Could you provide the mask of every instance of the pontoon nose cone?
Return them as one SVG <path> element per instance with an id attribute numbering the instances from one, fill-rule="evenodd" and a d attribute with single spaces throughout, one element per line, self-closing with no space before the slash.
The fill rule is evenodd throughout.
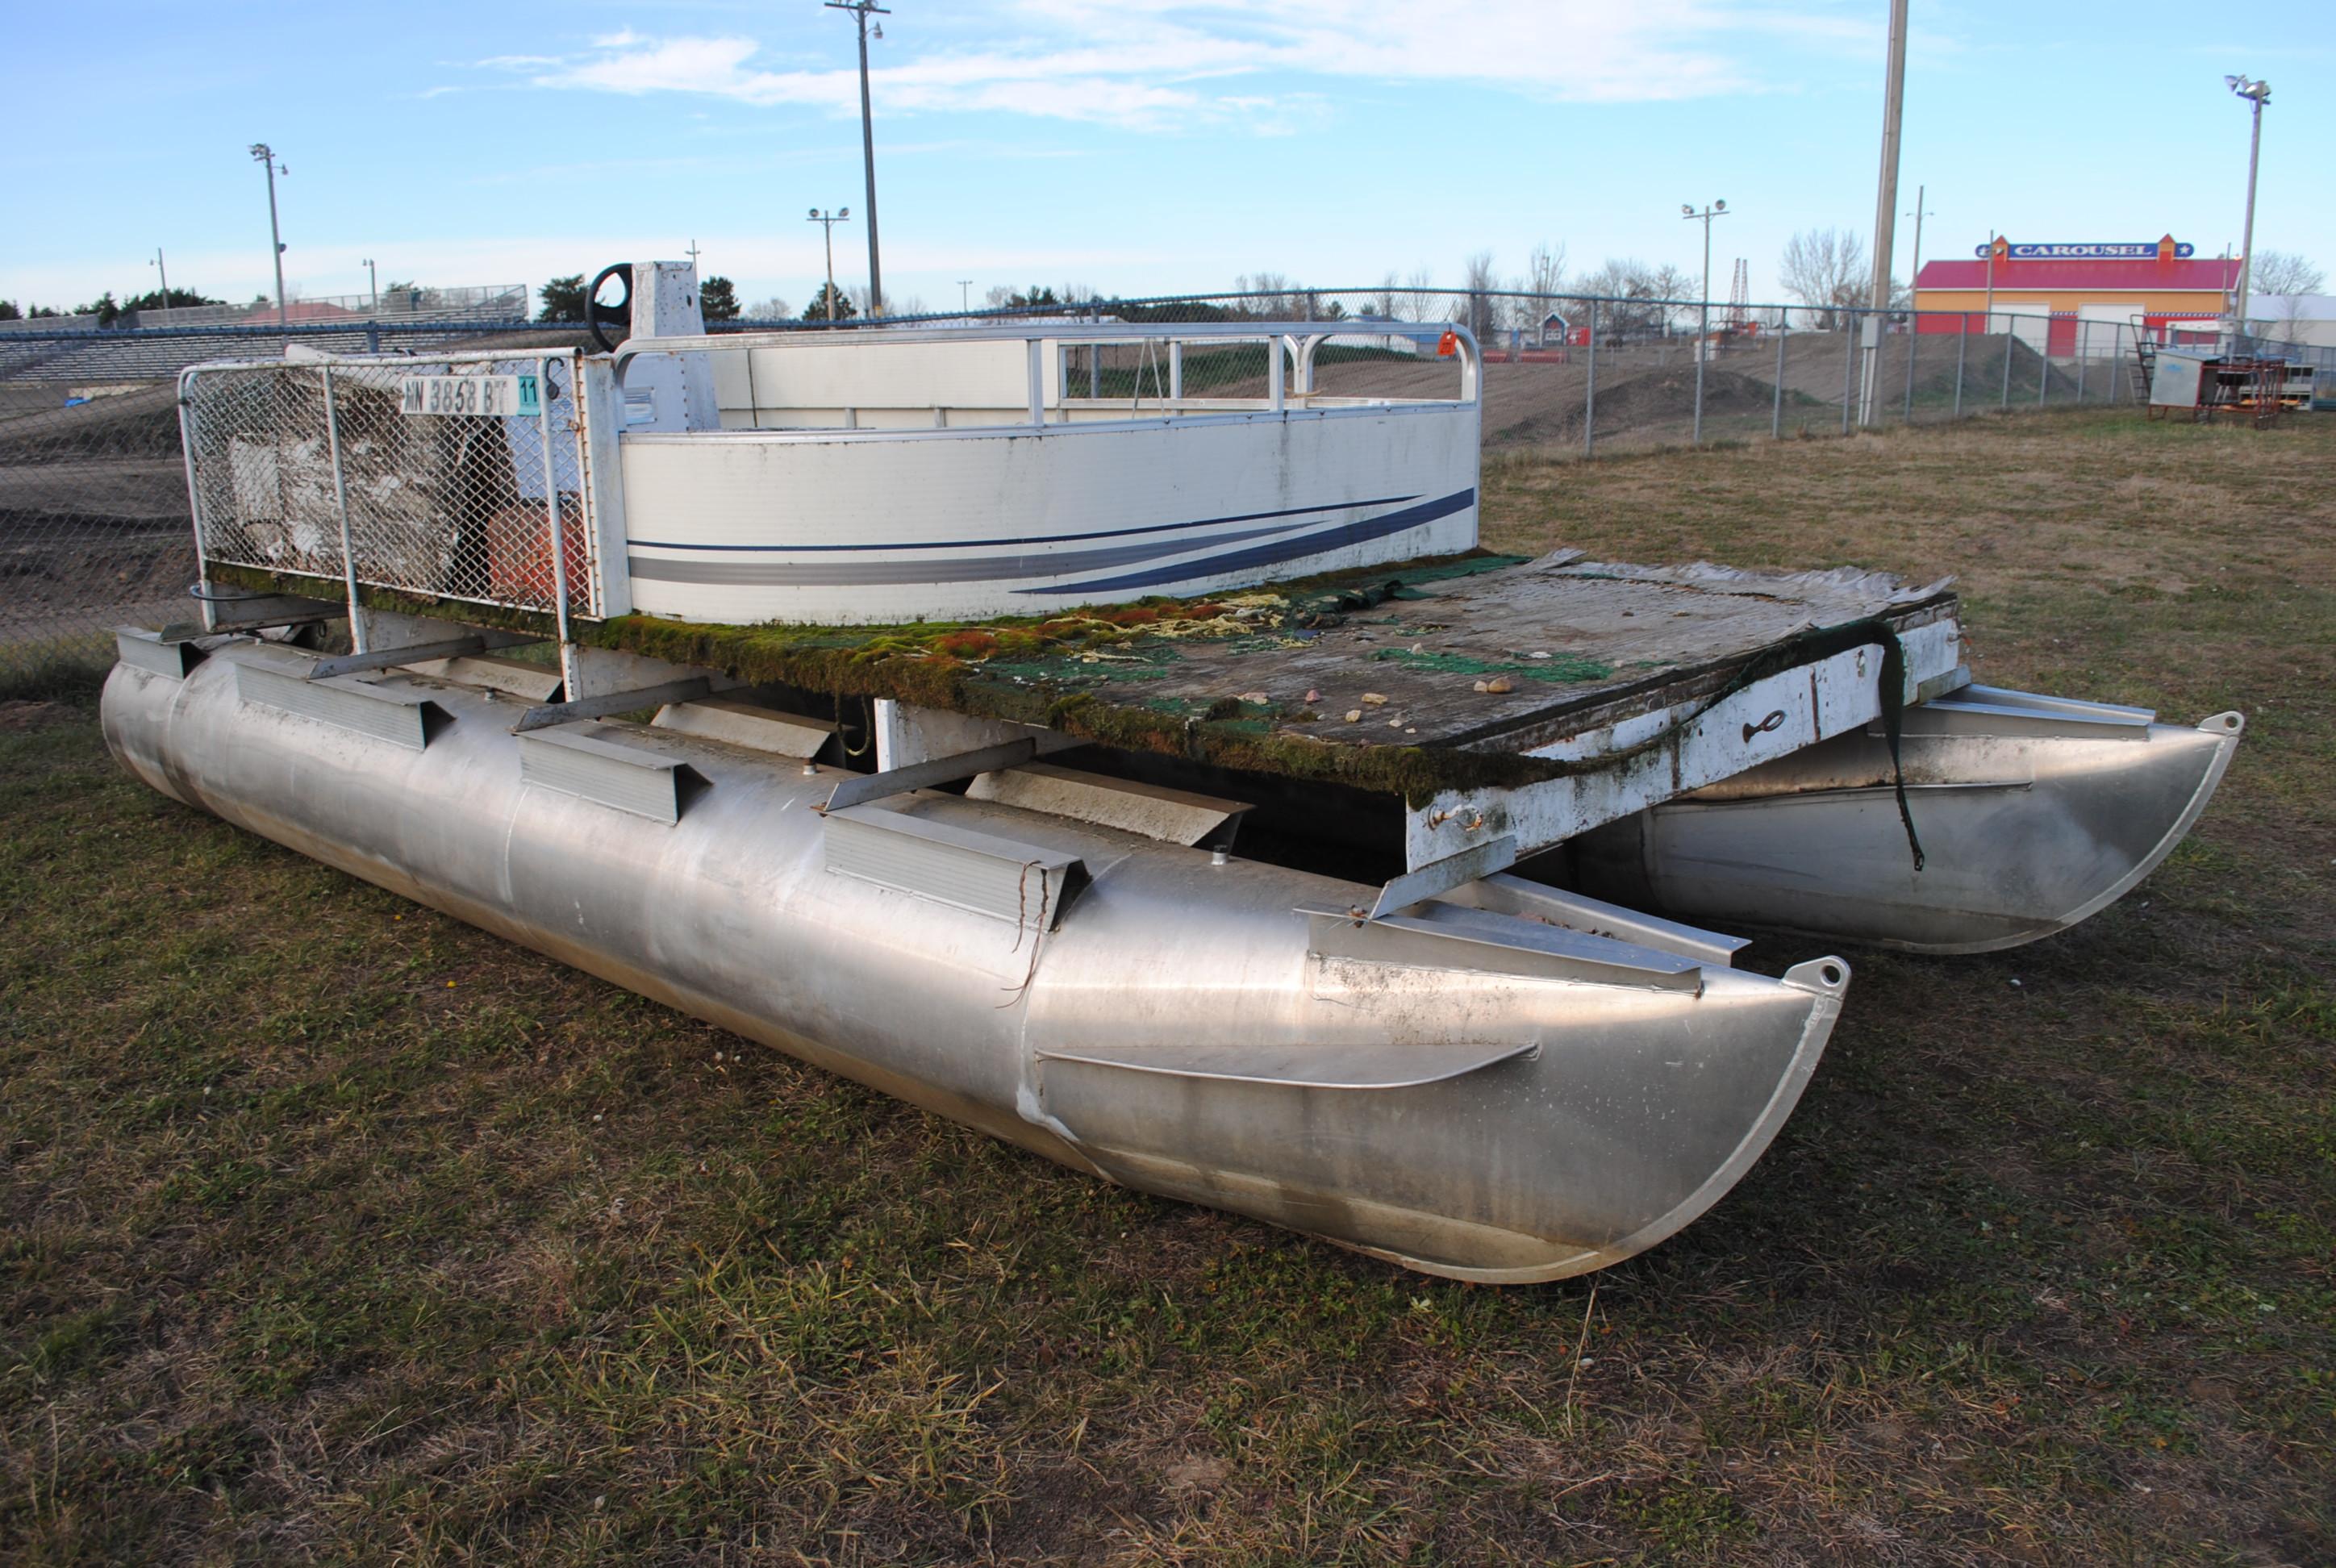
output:
<path id="1" fill-rule="evenodd" d="M 1045 1109 L 1098 1167 L 1130 1186 L 1265 1218 L 1432 1274 L 1486 1282 L 1544 1281 L 1605 1267 L 1659 1243 L 1705 1213 L 1749 1170 L 1791 1113 L 1823 1053 L 1848 986 L 1848 965 L 1829 957 L 1798 966 L 1779 980 L 1720 968 L 1703 969 L 1698 991 L 1660 990 L 1460 973 L 1371 975 L 1355 965 L 1314 985 L 1325 1008 L 1375 1019 L 1388 1046 L 1310 1045 L 1249 1075 L 1204 1069 L 1171 1038 L 1043 1053 Z M 1445 1026 L 1395 1023 L 1430 988 L 1441 999 Z"/>
<path id="2" fill-rule="evenodd" d="M 1803 931 L 1926 953 L 1977 953 L 2017 946 L 2071 927 L 2129 891 L 2183 841 L 2218 787 L 2245 728 L 2242 715 L 2226 711 L 2190 727 L 2156 724 L 2146 711 L 1973 687 L 1906 713 L 1903 748 L 1910 810 L 1926 860 L 1916 872 L 1897 809 L 1886 745 L 1876 734 L 1846 735 L 1588 835 L 1576 843 L 1582 880 L 1604 896 L 1660 906 L 1688 918 Z"/>

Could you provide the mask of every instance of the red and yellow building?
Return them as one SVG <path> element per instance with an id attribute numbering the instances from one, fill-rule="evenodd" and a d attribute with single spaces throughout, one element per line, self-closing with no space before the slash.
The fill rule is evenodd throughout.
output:
<path id="1" fill-rule="evenodd" d="M 1985 313 L 1991 309 L 1997 317 L 2049 317 L 2048 353 L 2074 354 L 2084 321 L 2129 326 L 2139 317 L 2154 336 L 2163 337 L 2168 328 L 2211 323 L 2226 314 L 2239 278 L 2240 262 L 2231 258 L 2196 259 L 2189 244 L 2178 242 L 2169 234 L 2154 242 L 2023 244 L 1999 238 L 1967 259 L 1932 260 L 1923 265 L 1914 283 L 1914 310 L 1951 314 L 1919 316 L 1921 332 L 1953 333 L 1967 329 L 1960 313 L 1971 313 L 1969 331 L 1986 331 Z"/>

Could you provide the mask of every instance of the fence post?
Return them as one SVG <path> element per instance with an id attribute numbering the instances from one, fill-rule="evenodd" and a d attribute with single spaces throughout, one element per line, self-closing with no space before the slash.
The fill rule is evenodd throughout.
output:
<path id="1" fill-rule="evenodd" d="M 1584 425 L 1584 456 L 1594 454 L 1594 421 L 1597 376 L 1597 342 L 1598 302 L 1593 299 L 1591 304 L 1587 339 L 1588 366 Z"/>
<path id="2" fill-rule="evenodd" d="M 341 451 L 338 441 L 336 410 L 332 367 L 328 365 L 320 367 L 324 408 L 342 546 L 345 586 L 353 649 L 359 654 L 368 651 L 366 632 L 358 602 L 352 534 Z"/>
<path id="3" fill-rule="evenodd" d="M 560 643 L 563 678 L 575 677 L 569 648 L 569 600 L 564 543 L 564 529 L 552 434 L 550 357 L 538 360 L 540 433 L 542 453 L 555 600 L 555 624 Z M 578 688 L 572 684 L 567 688 L 571 697 Z"/>
<path id="4" fill-rule="evenodd" d="M 1706 360 L 1709 352 L 1708 304 L 1708 299 L 1699 305 L 1699 327 L 1694 345 L 1696 366 L 1691 444 L 1700 445 L 1703 420 Z"/>
<path id="5" fill-rule="evenodd" d="M 1842 314 L 1844 330 L 1844 375 L 1842 410 L 1841 433 L 1845 436 L 1850 432 L 1855 363 L 1857 324 L 1854 311 L 1844 310 Z"/>
<path id="6" fill-rule="evenodd" d="M 1909 424 L 1913 424 L 1913 410 L 1921 327 L 1921 315 L 1910 310 L 1908 314 L 1909 327 L 1908 337 L 1909 342 L 1903 414 L 1903 423 Z"/>
<path id="7" fill-rule="evenodd" d="M 1780 318 L 1777 338 L 1777 348 L 1772 402 L 1772 440 L 1781 439 L 1781 416 L 1783 386 L 1786 356 L 1786 347 L 1789 331 L 1789 317 L 1787 314 Z"/>
<path id="8" fill-rule="evenodd" d="M 1962 402 L 1969 330 L 1969 312 L 1960 314 L 1957 363 L 1953 397 L 1952 420 L 1960 421 Z"/>

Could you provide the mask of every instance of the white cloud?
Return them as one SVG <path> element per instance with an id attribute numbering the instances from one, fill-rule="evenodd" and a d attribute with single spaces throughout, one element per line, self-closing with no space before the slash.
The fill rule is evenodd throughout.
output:
<path id="1" fill-rule="evenodd" d="M 991 112 L 1151 130 L 1214 121 L 1274 130 L 1319 121 L 1320 95 L 1299 89 L 1268 90 L 1256 78 L 1358 78 L 1382 82 L 1472 83 L 1546 99 L 1607 102 L 1672 100 L 1758 90 L 1767 85 L 1746 60 L 1762 45 L 1825 54 L 1873 50 L 1878 33 L 1871 19 L 1820 0 L 1745 5 L 1709 0 L 1483 0 L 1475 5 L 1403 0 L 1256 0 L 1238 10 L 1183 0 L 1120 0 L 1105 11 L 1077 0 L 1003 0 L 980 30 L 1001 44 L 974 50 L 939 49 L 875 65 L 872 90 L 888 112 Z M 536 86 L 632 94 L 688 93 L 759 105 L 800 104 L 848 113 L 859 105 L 856 69 L 768 68 L 760 42 L 741 34 L 649 36 L 628 27 L 596 38 L 588 51 L 563 58 L 507 57 L 481 63 L 524 73 Z M 971 29 L 962 14 L 950 19 L 959 36 Z M 881 51 L 914 48 L 897 38 Z"/>

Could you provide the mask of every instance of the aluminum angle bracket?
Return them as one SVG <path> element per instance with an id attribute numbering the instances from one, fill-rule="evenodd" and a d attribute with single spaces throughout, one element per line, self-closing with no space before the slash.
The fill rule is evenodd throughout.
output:
<path id="1" fill-rule="evenodd" d="M 826 812 L 825 859 L 831 872 L 1027 927 L 1050 930 L 1092 880 L 1083 859 L 1073 852 L 938 822 L 878 803 Z"/>
<path id="2" fill-rule="evenodd" d="M 541 639 L 514 634 L 482 632 L 456 638 L 392 648 L 382 648 L 324 657 L 311 669 L 309 679 L 326 679 L 341 675 L 401 667 L 424 662 L 480 654 L 495 648 L 515 646 Z"/>
<path id="3" fill-rule="evenodd" d="M 638 710 L 655 709 L 669 704 L 687 702 L 708 696 L 711 687 L 707 677 L 694 677 L 655 686 L 553 704 L 544 704 L 529 708 L 511 727 L 511 734 L 519 735 L 570 723 Z"/>
<path id="4" fill-rule="evenodd" d="M 161 632 L 141 628 L 125 626 L 115 628 L 118 661 L 123 665 L 182 680 L 205 656 L 205 651 L 192 640 L 169 637 Z"/>
<path id="5" fill-rule="evenodd" d="M 586 724 L 535 730 L 519 736 L 523 781 L 669 825 L 676 823 L 690 801 L 708 786 L 706 780 L 683 759 L 599 735 Z"/>
<path id="6" fill-rule="evenodd" d="M 433 736 L 453 721 L 451 715 L 420 691 L 376 686 L 353 675 L 311 680 L 305 657 L 264 658 L 252 650 L 235 658 L 235 677 L 239 700 L 313 719 L 416 751 L 424 750 Z"/>
<path id="7" fill-rule="evenodd" d="M 1516 862 L 1517 847 L 1514 836 L 1505 835 L 1489 840 L 1445 858 L 1425 864 L 1387 881 L 1367 918 L 1377 920 L 1448 892 L 1460 886 L 1506 869 Z"/>
<path id="8" fill-rule="evenodd" d="M 1457 970 L 1700 994 L 1703 964 L 1694 958 L 1515 917 L 1452 904 L 1431 903 L 1417 912 L 1364 921 L 1337 909 L 1300 906 L 1312 923 L 1310 950 L 1317 959 L 1344 960 L 1432 970 Z"/>
<path id="9" fill-rule="evenodd" d="M 1063 750 L 1082 744 L 1075 737 L 1046 732 L 963 753 L 869 774 L 856 774 L 839 782 L 822 810 L 833 813 L 876 800 L 943 784 L 953 783 L 1027 763 L 1042 754 Z"/>

